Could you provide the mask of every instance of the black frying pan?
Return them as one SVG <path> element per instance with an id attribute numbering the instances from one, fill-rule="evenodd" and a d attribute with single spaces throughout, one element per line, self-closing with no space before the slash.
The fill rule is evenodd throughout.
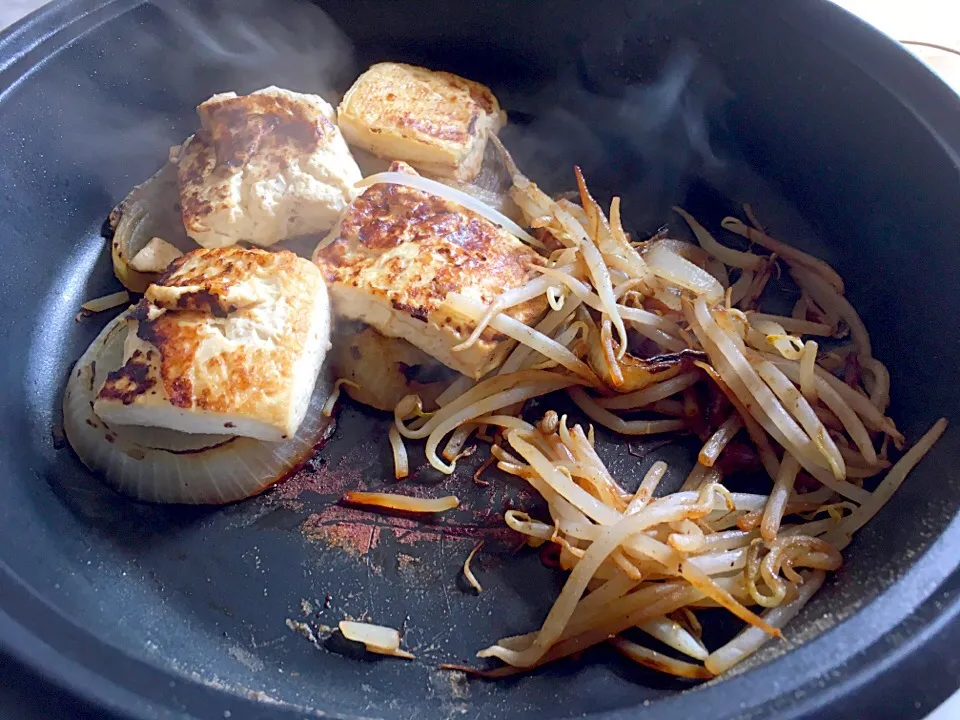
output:
<path id="1" fill-rule="evenodd" d="M 81 301 L 117 288 L 99 230 L 106 212 L 195 127 L 193 106 L 216 91 L 248 91 L 271 83 L 332 96 L 373 60 L 398 59 L 450 70 L 490 84 L 513 116 L 506 140 L 532 176 L 562 187 L 574 161 L 582 165 L 597 194 L 627 193 L 631 228 L 654 230 L 676 200 L 703 217 L 718 218 L 749 200 L 779 234 L 825 253 L 841 271 L 893 377 L 893 416 L 911 439 L 941 415 L 960 419 L 960 385 L 956 381 L 960 262 L 960 101 L 906 52 L 824 1 L 780 0 L 637 2 L 323 2 L 326 15 L 304 2 L 196 2 L 165 9 L 136 0 L 58 2 L 6 34 L 0 44 L 0 228 L 2 360 L 0 458 L 0 639 L 10 682 L 57 685 L 103 709 L 135 718 L 423 717 L 628 717 L 640 711 L 659 717 L 919 716 L 954 688 L 958 614 L 960 434 L 950 431 L 883 513 L 859 535 L 846 554 L 847 563 L 788 630 L 789 643 L 772 644 L 733 676 L 696 688 L 625 665 L 602 650 L 511 682 L 468 682 L 435 669 L 441 661 L 470 661 L 475 650 L 503 634 L 530 629 L 541 619 L 562 580 L 533 553 L 514 553 L 498 519 L 517 489 L 504 483 L 473 489 L 467 468 L 448 480 L 423 472 L 412 480 L 467 499 L 464 512 L 433 524 L 366 518 L 331 506 L 344 488 L 381 486 L 390 473 L 384 418 L 345 404 L 334 436 L 301 475 L 261 497 L 223 509 L 180 509 L 136 504 L 115 496 L 87 474 L 54 431 L 65 373 L 100 325 L 73 321 Z M 404 629 L 417 663 L 351 657 L 321 642 L 319 649 L 287 627 L 287 619 L 316 627 L 363 614 Z M 488 540 L 478 568 L 487 589 L 477 597 L 457 581 L 464 557 L 479 536 Z M 638 476 L 651 462 L 608 440 L 606 451 L 620 477 Z M 680 464 L 691 449 L 680 440 L 656 453 Z"/>

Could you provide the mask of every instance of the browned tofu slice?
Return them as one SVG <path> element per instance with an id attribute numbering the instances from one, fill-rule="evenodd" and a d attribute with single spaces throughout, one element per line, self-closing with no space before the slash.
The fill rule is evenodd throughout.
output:
<path id="1" fill-rule="evenodd" d="M 232 248 L 198 249 L 174 261 L 157 283 L 150 285 L 133 315 L 124 347 L 124 366 L 109 374 L 95 401 L 93 411 L 107 423 L 160 427 L 191 433 L 242 435 L 275 442 L 292 436 L 303 419 L 330 340 L 330 307 L 323 279 L 314 264 L 287 251 L 273 252 Z"/>
<path id="2" fill-rule="evenodd" d="M 524 285 L 538 275 L 530 265 L 543 262 L 539 255 L 507 232 L 483 218 L 451 202 L 419 190 L 395 184 L 380 184 L 369 187 L 354 201 L 328 239 L 319 245 L 314 257 L 328 284 L 337 314 L 365 322 L 386 336 L 403 338 L 447 366 L 476 379 L 498 366 L 514 344 L 488 327 L 472 347 L 456 352 L 451 349 L 469 336 L 476 324 L 451 310 L 445 300 L 449 293 L 458 293 L 488 305 L 506 291 Z M 534 325 L 546 311 L 546 300 L 541 297 L 510 309 L 507 314 L 522 322 Z M 408 166 L 395 162 L 391 170 L 414 173 Z"/>
<path id="3" fill-rule="evenodd" d="M 344 97 L 338 108 L 338 124 L 348 142 L 382 158 L 404 161 L 428 175 L 470 181 L 480 173 L 485 148 L 489 134 L 496 134 L 504 124 L 505 116 L 492 92 L 483 85 L 452 74 L 399 63 L 379 63 L 360 76 Z"/>
<path id="4" fill-rule="evenodd" d="M 270 87 L 242 97 L 230 92 L 212 97 L 198 107 L 202 128 L 180 150 L 178 164 L 183 223 L 189 236 L 204 247 L 224 247 L 245 240 L 264 247 L 297 236 L 326 233 L 356 194 L 354 184 L 361 179 L 360 171 L 334 121 L 333 108 L 320 97 Z"/>

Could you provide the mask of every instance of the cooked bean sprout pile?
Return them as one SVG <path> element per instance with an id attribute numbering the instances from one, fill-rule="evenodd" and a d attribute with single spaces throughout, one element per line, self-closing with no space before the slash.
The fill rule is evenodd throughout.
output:
<path id="1" fill-rule="evenodd" d="M 552 199 L 521 173 L 495 137 L 512 179 L 511 197 L 534 233 L 525 235 L 544 257 L 535 279 L 485 305 L 463 295 L 447 298 L 454 310 L 477 323 L 459 349 L 470 347 L 488 327 L 519 342 L 500 368 L 477 383 L 461 375 L 437 400 L 438 411 L 428 413 L 420 397 L 410 394 L 398 403 L 390 436 L 398 479 L 409 473 L 405 442 L 423 440 L 429 465 L 451 475 L 473 434 L 489 439 L 497 468 L 525 480 L 547 503 L 549 519 L 510 509 L 504 521 L 534 546 L 553 542 L 569 578 L 541 626 L 526 634 L 502 638 L 477 654 L 506 664 L 479 674 L 497 677 L 536 667 L 608 641 L 631 660 L 681 677 L 709 678 L 740 662 L 780 632 L 843 561 L 841 553 L 856 532 L 878 512 L 947 427 L 943 418 L 893 464 L 889 454 L 903 450 L 906 441 L 889 417 L 890 379 L 884 364 L 873 356 L 868 331 L 844 294 L 843 280 L 827 263 L 770 237 L 746 206 L 746 220 L 724 218 L 722 228 L 747 240 L 744 250 L 722 244 L 681 207 L 675 210 L 692 229 L 697 245 L 661 235 L 638 243 L 623 230 L 619 197 L 603 212 L 577 169 L 579 202 Z M 563 391 L 590 421 L 624 437 L 692 431 L 703 440 L 696 464 L 678 491 L 657 494 L 667 464 L 655 461 L 633 492 L 612 476 L 594 448 L 594 430 L 550 410 L 534 425 L 520 417 L 525 401 Z M 721 648 L 703 644 L 698 610 L 722 607 L 745 622 L 745 629 Z M 790 316 L 766 314 L 757 307 L 766 285 L 785 269 L 802 292 Z M 503 311 L 545 295 L 551 311 L 533 328 L 510 317 Z M 738 473 L 753 468 L 770 476 L 765 494 L 736 492 Z M 677 652 L 676 658 L 619 636 L 636 628 Z M 366 182 L 409 182 L 405 177 L 380 177 Z"/>

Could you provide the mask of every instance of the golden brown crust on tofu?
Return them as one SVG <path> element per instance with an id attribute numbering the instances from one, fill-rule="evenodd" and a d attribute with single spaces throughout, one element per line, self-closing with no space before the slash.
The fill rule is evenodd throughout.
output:
<path id="1" fill-rule="evenodd" d="M 207 359 L 199 360 L 201 345 L 208 340 L 208 334 L 197 322 L 199 313 L 165 313 L 154 320 L 147 319 L 143 300 L 135 312 L 137 337 L 156 348 L 161 358 L 159 365 L 162 388 L 171 405 L 186 409 L 197 408 L 219 413 L 236 413 L 262 416 L 270 423 L 281 423 L 280 409 L 263 400 L 281 393 L 292 374 L 294 358 L 301 348 L 300 338 L 305 332 L 306 318 L 295 318 L 290 335 L 281 348 L 243 348 L 218 353 Z M 109 377 L 98 399 L 110 391 L 111 380 Z M 135 395 L 130 393 L 125 404 L 135 401 Z M 118 372 L 129 378 L 126 366 Z M 151 361 L 149 349 L 142 359 Z"/>
<path id="2" fill-rule="evenodd" d="M 419 190 L 395 184 L 378 184 L 367 189 L 356 199 L 332 233 L 336 240 L 313 255 L 331 289 L 337 313 L 369 323 L 385 335 L 402 337 L 450 367 L 475 378 L 497 365 L 512 344 L 488 328 L 473 348 L 455 353 L 449 349 L 468 338 L 475 324 L 449 311 L 444 302 L 449 293 L 460 293 L 489 305 L 503 292 L 524 285 L 537 275 L 529 266 L 542 262 L 541 256 L 508 233 L 465 208 Z M 542 297 L 510 309 L 507 314 L 526 324 L 534 324 L 546 310 L 546 301 Z M 389 311 L 394 318 L 380 322 L 370 314 L 372 305 Z M 392 171 L 411 171 L 401 163 L 395 163 Z"/>
<path id="3" fill-rule="evenodd" d="M 218 163 L 229 166 L 241 166 L 257 154 L 277 153 L 278 160 L 282 162 L 289 152 L 308 153 L 326 140 L 335 130 L 328 110 L 321 104 L 296 102 L 291 94 L 267 93 L 255 93 L 247 96 L 232 96 L 228 94 L 213 97 L 198 107 L 202 127 L 208 132 Z"/>
<path id="4" fill-rule="evenodd" d="M 218 247 L 246 240 L 265 246 L 293 236 L 327 231 L 355 194 L 352 185 L 360 179 L 359 171 L 334 120 L 333 108 L 319 97 L 270 88 L 243 97 L 230 93 L 214 96 L 197 107 L 202 128 L 185 143 L 178 159 L 182 215 L 187 233 L 204 247 Z"/>
<path id="5" fill-rule="evenodd" d="M 381 157 L 403 160 L 431 175 L 469 181 L 479 173 L 488 134 L 497 133 L 504 123 L 504 117 L 494 94 L 483 85 L 453 74 L 399 63 L 380 63 L 373 66 L 360 76 L 344 97 L 338 109 L 338 123 L 348 142 Z"/>
<path id="6" fill-rule="evenodd" d="M 294 433 L 303 415 L 293 408 L 305 405 L 302 393 L 310 394 L 329 336 L 329 311 L 322 277 L 312 264 L 287 251 L 273 252 L 234 248 L 198 249 L 176 260 L 156 284 L 151 285 L 134 311 L 131 330 L 125 346 L 125 365 L 109 375 L 97 397 L 96 409 L 122 424 L 125 412 L 116 405 L 139 406 L 145 415 L 151 410 L 168 411 L 171 406 L 195 414 L 183 427 L 161 420 L 157 425 L 193 432 L 224 432 L 223 428 L 238 427 L 237 433 L 277 440 Z M 190 429 L 196 421 L 206 423 L 202 429 Z M 255 430 L 242 433 L 245 422 Z M 151 424 L 139 418 L 131 424 Z"/>
<path id="7" fill-rule="evenodd" d="M 235 247 L 213 249 L 199 249 L 176 259 L 157 282 L 146 289 L 145 299 L 157 307 L 169 310 L 183 310 L 210 313 L 221 318 L 241 308 L 264 301 L 257 293 L 257 288 L 245 281 L 253 276 L 274 274 L 287 277 L 298 286 L 301 272 L 301 259 L 289 251 L 266 252 Z"/>

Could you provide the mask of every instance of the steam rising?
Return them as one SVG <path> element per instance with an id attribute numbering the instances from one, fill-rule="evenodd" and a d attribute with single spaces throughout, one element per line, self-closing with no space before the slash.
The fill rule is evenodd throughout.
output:
<path id="1" fill-rule="evenodd" d="M 120 37 L 110 30 L 98 32 L 84 41 L 92 46 L 85 56 L 114 58 L 113 62 L 96 62 L 104 71 L 88 75 L 87 68 L 59 63 L 49 71 L 57 74 L 56 86 L 72 88 L 68 94 L 56 97 L 57 111 L 69 129 L 54 139 L 57 156 L 76 165 L 115 202 L 145 179 L 163 163 L 170 145 L 178 144 L 195 131 L 198 123 L 194 108 L 213 94 L 231 91 L 243 94 L 271 85 L 320 95 L 335 106 L 340 94 L 358 74 L 351 43 L 320 8 L 308 2 L 284 2 L 281 13 L 273 0 L 233 0 L 229 3 L 192 3 L 185 0 L 158 0 L 133 12 L 142 14 L 144 31 L 133 37 Z"/>
<path id="2" fill-rule="evenodd" d="M 140 10 L 146 31 L 131 39 L 100 31 L 86 42 L 99 42 L 93 53 L 118 57 L 118 62 L 101 64 L 110 70 L 95 76 L 61 62 L 53 72 L 74 74 L 66 83 L 77 92 L 58 99 L 61 114 L 69 118 L 70 129 L 57 152 L 86 173 L 94 173 L 103 192 L 115 201 L 157 169 L 170 145 L 181 142 L 196 129 L 195 106 L 214 93 L 232 91 L 243 94 L 270 85 L 321 95 L 335 106 L 341 94 L 365 68 L 358 65 L 352 42 L 320 8 L 310 2 L 275 2 L 271 0 L 236 0 L 229 3 L 192 3 L 187 0 L 158 0 Z M 586 38 L 538 95 L 511 97 L 511 77 L 484 77 L 488 65 L 477 59 L 475 74 L 470 67 L 447 67 L 443 49 L 429 59 L 435 69 L 452 69 L 492 85 L 512 117 L 502 136 L 525 172 L 549 192 L 567 190 L 573 187 L 572 164 L 581 165 L 593 190 L 605 203 L 613 193 L 623 196 L 625 220 L 638 229 L 656 229 L 671 204 L 682 199 L 686 181 L 722 165 L 711 145 L 711 122 L 729 93 L 693 47 L 681 43 L 660 47 L 638 62 L 645 74 L 633 78 L 622 69 L 635 50 L 622 47 L 634 29 L 620 29 L 616 38 Z M 356 47 L 364 57 L 404 60 L 388 42 L 383 48 Z M 410 38 L 397 37 L 396 47 L 410 46 Z"/>
<path id="3" fill-rule="evenodd" d="M 573 187 L 571 163 L 579 164 L 596 195 L 605 202 L 614 193 L 624 198 L 624 213 L 629 224 L 646 229 L 655 229 L 669 213 L 669 206 L 682 200 L 689 179 L 716 171 L 725 165 L 711 145 L 711 121 L 717 118 L 730 92 L 691 46 L 682 43 L 667 51 L 660 72 L 649 81 L 618 80 L 605 76 L 603 85 L 593 82 L 582 72 L 570 74 L 559 83 L 560 95 L 525 126 L 510 125 L 503 132 L 504 140 L 527 173 L 547 190 L 560 191 Z"/>
<path id="4" fill-rule="evenodd" d="M 166 19 L 176 27 L 176 45 L 169 54 L 174 62 L 182 58 L 186 70 L 196 72 L 197 64 L 209 70 L 210 79 L 221 86 L 218 91 L 233 90 L 242 95 L 266 85 L 276 84 L 290 90 L 319 94 L 335 105 L 339 96 L 338 91 L 355 78 L 359 70 L 355 65 L 352 43 L 318 6 L 308 2 L 283 2 L 282 9 L 272 0 L 242 0 L 226 5 L 212 4 L 222 10 L 203 12 L 184 0 L 162 0 L 158 3 Z M 172 66 L 166 70 L 172 77 L 180 77 Z"/>

